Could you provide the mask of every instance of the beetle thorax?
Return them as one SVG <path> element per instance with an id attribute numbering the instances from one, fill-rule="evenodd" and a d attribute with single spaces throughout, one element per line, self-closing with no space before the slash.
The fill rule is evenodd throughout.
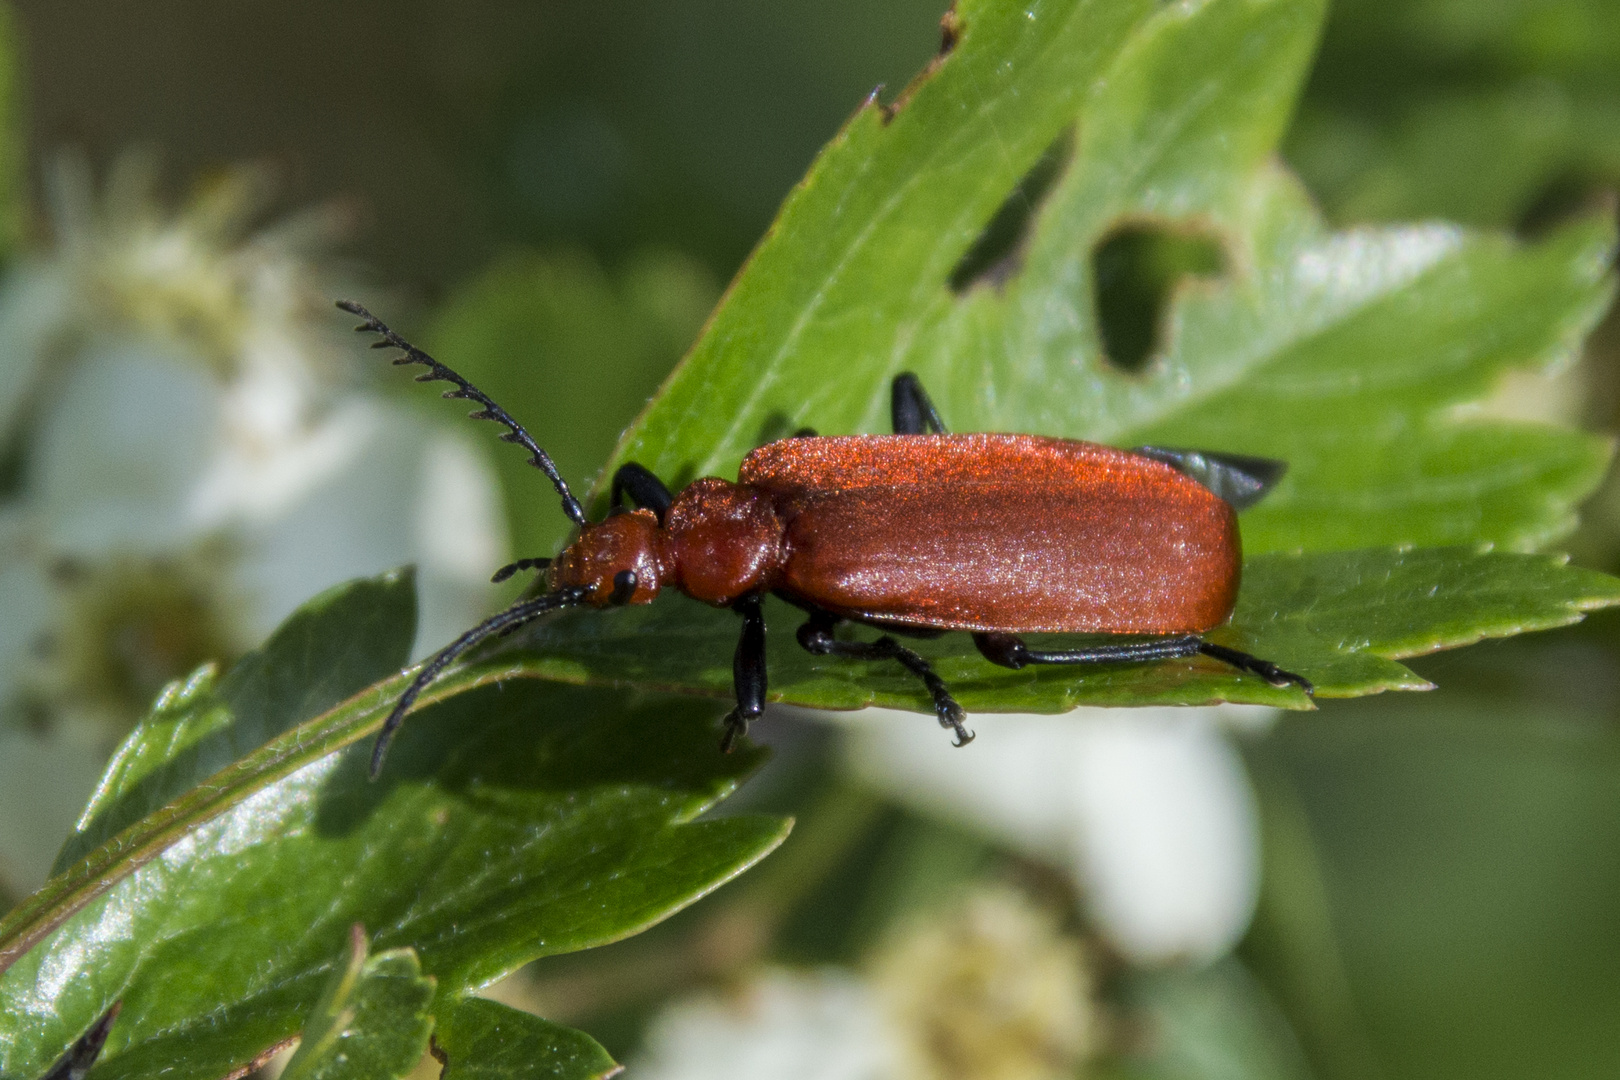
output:
<path id="1" fill-rule="evenodd" d="M 740 597 L 774 589 L 780 574 L 783 525 L 767 493 L 755 487 L 706 476 L 685 487 L 675 498 L 665 517 L 664 546 L 675 580 L 668 582 L 695 599 L 719 606 L 728 605 Z"/>

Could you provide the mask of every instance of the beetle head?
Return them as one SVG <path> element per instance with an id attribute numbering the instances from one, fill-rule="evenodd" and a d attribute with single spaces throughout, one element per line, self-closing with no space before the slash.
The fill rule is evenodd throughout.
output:
<path id="1" fill-rule="evenodd" d="M 598 607 L 630 603 L 643 604 L 652 602 L 667 576 L 663 537 L 656 514 L 644 508 L 616 514 L 599 523 L 583 525 L 574 540 L 549 566 L 549 587 L 554 590 L 576 586 L 591 589 L 586 603 Z"/>

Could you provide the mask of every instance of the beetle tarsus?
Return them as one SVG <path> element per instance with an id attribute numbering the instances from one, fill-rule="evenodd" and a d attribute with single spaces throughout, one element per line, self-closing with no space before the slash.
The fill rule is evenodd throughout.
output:
<path id="1" fill-rule="evenodd" d="M 733 708 L 722 721 L 724 730 L 720 744 L 720 751 L 724 754 L 732 753 L 740 739 L 747 735 L 748 727 L 748 720 L 743 717 L 739 708 Z"/>
<path id="2" fill-rule="evenodd" d="M 837 641 L 831 632 L 839 619 L 827 613 L 817 612 L 798 629 L 797 636 L 800 646 L 814 655 L 828 655 L 861 660 L 894 660 L 922 680 L 931 697 L 939 723 L 954 732 L 954 746 L 964 746 L 976 736 L 964 726 L 965 712 L 925 658 L 886 635 L 870 643 Z"/>
<path id="3" fill-rule="evenodd" d="M 1298 686 L 1308 694 L 1314 694 L 1314 686 L 1308 679 L 1247 653 L 1209 642 L 1196 635 L 1185 635 L 1134 642 L 1102 644 L 1062 651 L 1030 650 L 1017 634 L 981 632 L 973 634 L 973 639 L 981 654 L 992 663 L 1016 670 L 1032 664 L 1071 665 L 1097 663 L 1138 662 L 1182 658 L 1201 654 L 1223 662 L 1239 670 L 1260 676 L 1273 686 Z"/>
<path id="4" fill-rule="evenodd" d="M 1240 670 L 1256 674 L 1275 687 L 1297 686 L 1310 696 L 1315 694 L 1315 686 L 1303 676 L 1282 669 L 1277 665 L 1244 652 L 1209 642 L 1201 642 L 1198 652 L 1228 664 Z"/>
<path id="5" fill-rule="evenodd" d="M 720 746 L 722 753 L 730 753 L 742 736 L 746 735 L 749 723 L 763 714 L 767 690 L 765 626 L 761 598 L 756 595 L 740 598 L 732 606 L 743 618 L 743 627 L 734 656 L 733 669 L 736 706 L 724 720 L 725 730 Z"/>

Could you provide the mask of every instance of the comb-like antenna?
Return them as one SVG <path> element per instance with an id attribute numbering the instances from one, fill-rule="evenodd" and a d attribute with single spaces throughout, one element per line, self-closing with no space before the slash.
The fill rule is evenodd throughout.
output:
<path id="1" fill-rule="evenodd" d="M 492 420 L 508 428 L 508 432 L 499 436 L 503 440 L 520 445 L 530 452 L 530 462 L 550 479 L 562 499 L 562 510 L 575 524 L 586 525 L 586 517 L 581 505 L 571 492 L 552 461 L 520 424 L 490 398 L 457 373 L 406 341 L 361 305 L 352 301 L 336 301 L 337 307 L 365 321 L 355 331 L 376 333 L 383 339 L 373 344 L 373 348 L 398 347 L 405 355 L 392 360 L 395 365 L 422 364 L 430 370 L 416 377 L 417 382 L 444 381 L 454 384 L 456 388 L 443 394 L 444 398 L 472 400 L 482 407 L 469 414 L 471 419 Z"/>
<path id="2" fill-rule="evenodd" d="M 374 745 L 369 774 L 374 781 L 379 774 L 389 745 L 410 707 L 423 690 L 450 664 L 463 653 L 491 636 L 504 635 L 551 611 L 584 603 L 590 593 L 589 587 L 577 586 L 558 590 L 527 601 L 521 601 L 466 632 L 431 658 L 400 697 L 381 729 Z"/>

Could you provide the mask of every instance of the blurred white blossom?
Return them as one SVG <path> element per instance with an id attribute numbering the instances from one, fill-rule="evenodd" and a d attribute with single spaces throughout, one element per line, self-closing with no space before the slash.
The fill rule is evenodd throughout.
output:
<path id="1" fill-rule="evenodd" d="M 986 887 L 900 927 L 878 951 L 865 975 L 834 967 L 808 972 L 767 968 L 727 994 L 704 993 L 669 1004 L 648 1028 L 643 1055 L 628 1070 L 641 1080 L 1036 1080 L 1067 1080 L 1099 1049 L 1102 1027 L 1092 995 L 1092 977 L 1079 941 L 1062 933 L 1057 920 L 1009 888 Z"/>
<path id="2" fill-rule="evenodd" d="M 67 817 L 50 821 L 17 773 L 55 754 L 54 774 L 84 778 L 165 682 L 210 659 L 230 660 L 257 643 L 304 599 L 342 580 L 416 561 L 423 608 L 419 638 L 425 649 L 443 643 L 485 612 L 488 573 L 505 555 L 495 476 L 461 433 L 445 431 L 363 389 L 375 357 L 331 305 L 338 291 L 321 258 L 342 224 L 332 209 L 308 213 L 256 230 L 272 186 L 262 170 L 235 169 L 212 182 L 178 214 L 163 210 L 144 158 L 120 162 L 98 194 L 82 162 L 63 158 L 47 179 L 54 244 L 19 258 L 0 282 L 0 439 L 21 467 L 0 505 L 0 702 L 12 724 L 0 726 L 0 885 L 15 891 L 38 884 L 51 858 L 6 839 L 24 817 L 59 842 L 81 798 L 64 794 Z"/>
<path id="3" fill-rule="evenodd" d="M 728 995 L 705 994 L 672 1003 L 652 1022 L 646 1034 L 643 1057 L 631 1065 L 628 1074 L 646 1080 L 889 1080 L 897 1076 L 901 1050 L 871 988 L 853 973 L 831 968 L 813 972 L 768 969 Z"/>
<path id="4" fill-rule="evenodd" d="M 1128 960 L 1145 965 L 1180 960 L 1206 962 L 1226 953 L 1245 932 L 1257 901 L 1259 882 L 1258 811 L 1241 761 L 1222 731 L 1223 725 L 1248 726 L 1267 723 L 1272 710 L 1235 706 L 1208 708 L 1081 709 L 1064 715 L 976 715 L 977 738 L 969 747 L 954 748 L 935 726 L 914 714 L 876 710 L 846 715 L 849 766 L 864 782 L 916 809 L 956 821 L 1071 873 L 1095 925 Z"/>
<path id="5" fill-rule="evenodd" d="M 906 1080 L 1064 1080 L 1075 1076 L 1078 1065 L 1098 1051 L 1102 1027 L 1092 993 L 1092 976 L 1080 941 L 1062 932 L 1057 919 L 1010 888 L 982 888 L 954 909 L 921 914 L 894 936 L 873 963 L 872 982 L 903 1051 L 899 1075 Z"/>

